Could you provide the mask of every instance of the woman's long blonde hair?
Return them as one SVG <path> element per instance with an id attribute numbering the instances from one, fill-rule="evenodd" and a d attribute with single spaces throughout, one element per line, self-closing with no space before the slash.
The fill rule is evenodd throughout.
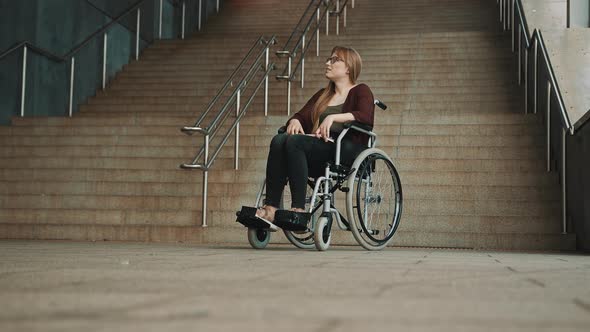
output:
<path id="1" fill-rule="evenodd" d="M 356 84 L 356 81 L 361 72 L 362 62 L 361 58 L 357 51 L 352 48 L 346 47 L 336 46 L 332 49 L 331 54 L 335 54 L 342 59 L 349 70 L 349 78 L 352 84 Z M 327 87 L 324 90 L 314 105 L 313 113 L 312 117 L 313 121 L 313 132 L 319 127 L 319 120 L 320 116 L 327 108 L 329 102 L 335 93 L 335 83 L 330 80 Z"/>

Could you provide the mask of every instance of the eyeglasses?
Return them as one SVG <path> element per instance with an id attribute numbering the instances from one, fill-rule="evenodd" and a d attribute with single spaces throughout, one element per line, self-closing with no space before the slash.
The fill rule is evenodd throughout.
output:
<path id="1" fill-rule="evenodd" d="M 344 60 L 337 56 L 331 56 L 326 59 L 326 62 L 330 62 L 330 64 L 333 64 L 339 61 L 343 61 Z"/>

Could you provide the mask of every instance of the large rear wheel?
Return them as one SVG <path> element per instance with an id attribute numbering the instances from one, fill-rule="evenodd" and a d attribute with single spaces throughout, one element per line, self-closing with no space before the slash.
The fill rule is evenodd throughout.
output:
<path id="1" fill-rule="evenodd" d="M 367 250 L 379 250 L 387 246 L 399 226 L 402 210 L 402 189 L 399 176 L 389 156 L 379 149 L 372 148 L 362 151 L 352 165 L 353 172 L 348 179 L 347 212 L 353 235 L 359 244 Z"/>

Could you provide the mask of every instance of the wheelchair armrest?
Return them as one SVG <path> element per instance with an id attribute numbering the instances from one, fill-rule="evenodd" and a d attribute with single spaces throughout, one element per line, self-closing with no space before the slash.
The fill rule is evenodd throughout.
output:
<path id="1" fill-rule="evenodd" d="M 361 129 L 365 131 L 372 132 L 373 128 L 372 126 L 358 122 L 359 121 L 351 121 L 353 122 L 348 122 L 343 124 L 344 129 L 345 128 L 358 129 L 356 130 Z"/>
<path id="2" fill-rule="evenodd" d="M 286 126 L 283 126 L 279 128 L 277 132 L 278 134 L 282 134 L 286 132 L 287 128 Z"/>

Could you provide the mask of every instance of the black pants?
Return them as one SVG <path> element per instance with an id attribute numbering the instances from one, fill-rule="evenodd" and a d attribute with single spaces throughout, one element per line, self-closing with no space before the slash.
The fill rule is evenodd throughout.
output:
<path id="1" fill-rule="evenodd" d="M 278 208 L 285 185 L 289 182 L 292 199 L 292 208 L 305 208 L 305 200 L 308 176 L 318 177 L 324 174 L 326 162 L 335 162 L 336 143 L 326 142 L 315 137 L 300 135 L 277 134 L 271 141 L 266 173 L 266 199 L 265 204 Z M 354 158 L 366 147 L 354 143 L 347 139 L 343 139 L 341 148 L 341 164 L 350 166 L 354 162 Z"/>

